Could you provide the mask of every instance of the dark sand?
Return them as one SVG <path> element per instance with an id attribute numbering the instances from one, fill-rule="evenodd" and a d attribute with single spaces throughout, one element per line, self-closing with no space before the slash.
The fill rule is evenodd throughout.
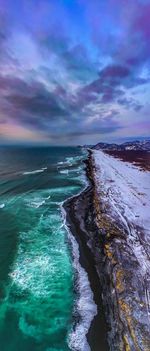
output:
<path id="1" fill-rule="evenodd" d="M 91 351 L 107 351 L 109 350 L 107 342 L 107 328 L 101 294 L 102 294 L 102 288 L 100 284 L 100 280 L 97 273 L 95 265 L 95 259 L 92 253 L 90 248 L 87 243 L 88 239 L 86 232 L 88 230 L 87 225 L 87 220 L 88 212 L 90 204 L 90 199 L 92 196 L 92 187 L 89 187 L 79 195 L 67 201 L 64 206 L 67 214 L 67 222 L 69 226 L 70 224 L 72 234 L 74 235 L 79 245 L 80 251 L 80 263 L 85 269 L 88 274 L 89 281 L 94 295 L 94 300 L 97 306 L 98 312 L 94 318 L 87 336 L 87 339 L 91 349 Z"/>
<path id="2" fill-rule="evenodd" d="M 134 165 L 139 167 L 144 170 L 150 171 L 150 152 L 146 151 L 137 151 L 133 150 L 119 151 L 115 151 L 111 150 L 113 151 L 104 151 L 109 155 L 118 158 L 126 162 L 129 162 L 134 164 Z"/>

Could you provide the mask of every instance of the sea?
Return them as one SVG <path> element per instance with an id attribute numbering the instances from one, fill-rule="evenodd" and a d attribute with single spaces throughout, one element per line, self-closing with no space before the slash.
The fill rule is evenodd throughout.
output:
<path id="1" fill-rule="evenodd" d="M 96 307 L 86 271 L 80 264 L 80 251 L 77 243 L 71 231 L 66 222 L 66 215 L 63 205 L 64 201 L 80 193 L 87 185 L 87 180 L 85 174 L 84 160 L 87 156 L 86 151 L 76 147 L 20 147 L 0 146 L 0 153 L 0 351 L 83 351 L 90 350 L 86 336 L 93 318 L 96 313 Z"/>

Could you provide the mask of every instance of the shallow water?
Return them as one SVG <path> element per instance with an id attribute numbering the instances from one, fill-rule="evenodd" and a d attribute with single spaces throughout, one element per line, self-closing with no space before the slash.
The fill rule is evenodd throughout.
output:
<path id="1" fill-rule="evenodd" d="M 74 331 L 74 322 L 75 308 L 79 303 L 79 295 L 83 289 L 77 292 L 74 286 L 75 278 L 79 277 L 77 270 L 79 270 L 78 254 L 75 261 L 68 236 L 61 209 L 61 205 L 64 200 L 82 190 L 85 185 L 84 165 L 82 161 L 86 155 L 78 148 L 0 148 L 0 346 L 2 351 L 15 351 L 19 350 L 26 351 L 65 351 L 73 349 L 78 337 L 78 331 L 81 335 L 82 319 Z M 86 302 L 92 304 L 92 298 L 89 294 L 89 302 L 87 298 L 81 309 L 86 311 Z M 86 282 L 87 291 L 91 294 L 86 273 L 82 272 Z M 83 325 L 82 334 L 86 333 Z M 85 342 L 81 349 L 85 350 Z"/>

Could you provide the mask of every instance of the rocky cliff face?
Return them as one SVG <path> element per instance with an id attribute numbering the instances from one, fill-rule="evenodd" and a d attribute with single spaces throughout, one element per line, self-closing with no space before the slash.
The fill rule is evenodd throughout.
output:
<path id="1" fill-rule="evenodd" d="M 134 229 L 131 222 L 126 223 L 127 217 L 122 211 L 122 220 L 117 215 L 113 217 L 109 199 L 109 197 L 104 188 L 101 179 L 97 180 L 97 167 L 92 152 L 89 158 L 88 173 L 93 185 L 92 207 L 93 209 L 89 214 L 87 219 L 89 227 L 91 222 L 91 230 L 88 231 L 90 247 L 95 257 L 96 265 L 103 289 L 103 302 L 105 306 L 106 316 L 110 330 L 108 334 L 109 346 L 111 351 L 150 351 L 149 324 L 149 306 L 148 289 L 150 278 L 149 274 L 150 272 L 148 264 L 148 245 L 146 237 L 143 232 L 141 227 L 135 224 Z M 92 232 L 92 226 L 93 216 L 95 225 L 97 229 Z M 106 179 L 110 184 L 110 189 L 114 179 Z M 142 265 L 145 265 L 144 271 Z"/>

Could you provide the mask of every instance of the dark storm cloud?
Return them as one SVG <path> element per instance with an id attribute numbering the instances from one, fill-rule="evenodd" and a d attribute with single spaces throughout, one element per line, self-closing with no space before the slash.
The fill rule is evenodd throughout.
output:
<path id="1" fill-rule="evenodd" d="M 127 109 L 131 109 L 129 108 L 133 109 L 137 112 L 142 109 L 143 105 L 142 105 L 135 100 L 136 99 L 130 98 L 123 97 L 123 98 L 118 99 L 117 102 L 121 105 L 122 105 Z"/>
<path id="2" fill-rule="evenodd" d="M 77 136 L 95 135 L 96 133 L 107 134 L 118 131 L 124 127 L 124 117 L 129 122 L 131 115 L 127 116 L 125 109 L 130 112 L 134 112 L 134 118 L 144 118 L 144 106 L 146 99 L 140 91 L 140 87 L 145 86 L 145 96 L 150 83 L 150 47 L 149 43 L 150 33 L 150 4 L 141 0 L 112 0 L 100 1 L 96 0 L 64 1 L 32 0 L 25 5 L 23 1 L 0 0 L 0 67 L 1 71 L 0 80 L 0 123 L 12 121 L 17 125 L 28 126 L 30 130 L 41 131 L 50 137 L 53 141 L 63 138 L 77 139 Z"/>
<path id="3" fill-rule="evenodd" d="M 12 94 L 12 95 L 7 97 L 7 100 L 12 103 L 15 108 L 28 113 L 28 112 L 34 115 L 46 118 L 53 118 L 61 116 L 63 117 L 66 113 L 64 108 L 60 106 L 59 102 L 56 99 L 54 95 L 50 93 L 43 89 L 41 91 L 37 91 L 34 95 L 30 96 L 26 96 L 16 95 Z"/>
<path id="4" fill-rule="evenodd" d="M 105 112 L 103 109 L 103 116 L 105 116 L 105 118 L 101 119 L 101 111 L 99 111 L 99 115 L 97 116 L 96 120 L 91 119 L 91 123 L 85 123 L 84 119 L 82 119 L 74 121 L 73 126 L 72 128 L 60 130 L 57 132 L 56 139 L 66 138 L 69 141 L 73 140 L 79 136 L 83 136 L 88 137 L 89 135 L 94 136 L 98 134 L 110 134 L 113 132 L 120 130 L 122 127 L 118 122 L 116 117 L 118 117 L 119 113 L 118 111 L 114 110 L 112 110 L 108 113 L 107 109 Z M 55 136 L 48 132 L 47 137 L 48 135 L 51 139 Z M 88 111 L 86 111 L 86 112 L 86 117 L 88 116 L 89 118 Z M 80 129 L 79 126 L 79 122 L 80 124 Z"/>
<path id="5" fill-rule="evenodd" d="M 6 76 L 0 75 L 0 87 L 1 93 L 3 96 L 7 96 L 7 94 L 9 95 L 13 93 L 13 92 L 23 94 L 26 92 L 30 97 L 31 92 L 32 94 L 33 92 L 33 86 L 29 86 L 31 85 L 29 84 L 22 79 L 12 76 Z M 37 82 L 34 87 L 39 86 L 39 85 Z"/>
<path id="6" fill-rule="evenodd" d="M 102 103 L 106 103 L 116 101 L 120 97 L 120 96 L 125 94 L 125 88 L 130 89 L 139 85 L 143 85 L 148 83 L 150 79 L 138 78 L 136 77 L 129 67 L 125 66 L 117 65 L 109 65 L 103 69 L 99 72 L 99 78 L 95 80 L 94 81 L 83 88 L 80 93 L 80 98 L 82 98 L 85 103 L 88 101 L 96 101 L 98 98 Z M 124 101 L 126 101 L 125 98 Z"/>
<path id="7" fill-rule="evenodd" d="M 102 122 L 101 127 L 97 128 L 94 129 L 96 130 L 92 130 L 92 128 L 85 130 L 78 131 L 80 130 L 78 130 L 74 132 L 69 132 L 68 135 L 65 135 L 69 138 L 76 137 L 79 135 L 80 136 L 84 135 L 82 136 L 94 135 L 99 133 L 100 134 L 108 134 L 116 131 L 120 129 L 122 127 L 120 126 L 115 125 L 109 126 L 103 126 L 103 124 Z"/>
<path id="8" fill-rule="evenodd" d="M 60 103 L 58 94 L 48 92 L 43 84 L 39 83 L 36 81 L 26 82 L 21 79 L 10 77 L 4 77 L 0 76 L 0 81 L 1 103 L 1 110 L 6 113 L 10 112 L 12 117 L 16 119 L 20 119 L 23 123 L 33 125 L 38 128 L 44 126 L 44 121 L 62 118 L 66 115 L 66 111 L 64 107 Z"/>

